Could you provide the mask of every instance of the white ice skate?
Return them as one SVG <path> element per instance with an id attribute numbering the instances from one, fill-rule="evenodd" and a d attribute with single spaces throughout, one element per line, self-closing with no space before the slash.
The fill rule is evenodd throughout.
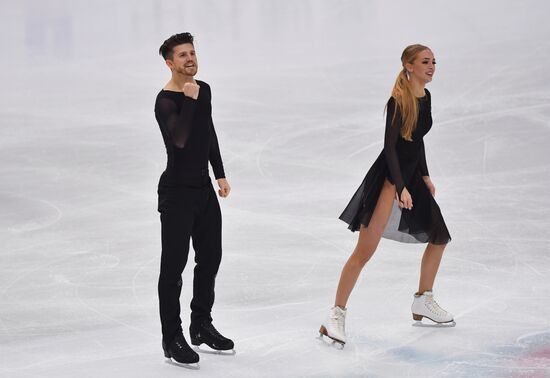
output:
<path id="1" fill-rule="evenodd" d="M 414 320 L 421 321 L 423 317 L 427 318 L 438 324 L 443 324 L 449 326 L 453 326 L 456 324 L 452 314 L 441 308 L 434 299 L 432 291 L 427 291 L 422 294 L 415 294 L 413 303 L 411 308 Z"/>
<path id="2" fill-rule="evenodd" d="M 321 336 L 325 336 L 329 338 L 343 347 L 346 342 L 345 327 L 345 323 L 346 309 L 336 306 L 331 309 L 331 311 L 325 322 L 321 326 L 319 332 Z"/>

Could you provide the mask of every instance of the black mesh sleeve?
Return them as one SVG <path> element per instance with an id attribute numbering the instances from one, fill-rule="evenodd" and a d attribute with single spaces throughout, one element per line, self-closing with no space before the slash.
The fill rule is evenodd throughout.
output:
<path id="1" fill-rule="evenodd" d="M 174 101 L 167 97 L 162 97 L 158 99 L 155 108 L 157 118 L 167 133 L 173 145 L 181 148 L 185 147 L 191 133 L 193 116 L 195 112 L 197 101 L 189 97 L 185 96 L 180 111 L 178 112 L 177 107 Z"/>
<path id="2" fill-rule="evenodd" d="M 217 136 L 214 127 L 213 122 L 210 122 L 211 132 L 210 144 L 209 159 L 211 165 L 216 179 L 225 178 L 225 174 L 222 160 L 220 151 Z"/>
<path id="3" fill-rule="evenodd" d="M 422 139 L 420 143 L 421 143 L 420 148 L 420 154 L 419 165 L 420 171 L 422 176 L 429 176 L 429 174 L 426 161 L 425 151 L 424 140 Z"/>
<path id="4" fill-rule="evenodd" d="M 404 187 L 404 183 L 396 149 L 396 145 L 399 137 L 400 137 L 400 130 L 402 122 L 400 113 L 394 98 L 392 96 L 387 104 L 386 122 L 384 144 L 384 152 L 386 160 L 392 180 L 396 187 L 400 199 L 401 197 L 401 193 Z"/>

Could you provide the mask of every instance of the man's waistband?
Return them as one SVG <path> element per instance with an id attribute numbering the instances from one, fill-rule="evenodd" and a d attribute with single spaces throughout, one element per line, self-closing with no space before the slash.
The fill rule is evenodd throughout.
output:
<path id="1" fill-rule="evenodd" d="M 209 174 L 209 170 L 206 168 L 198 170 L 174 173 L 167 170 L 162 175 L 160 179 L 159 186 L 164 186 L 169 187 L 174 186 L 178 187 L 181 186 L 185 186 L 200 187 L 205 186 L 211 182 Z"/>

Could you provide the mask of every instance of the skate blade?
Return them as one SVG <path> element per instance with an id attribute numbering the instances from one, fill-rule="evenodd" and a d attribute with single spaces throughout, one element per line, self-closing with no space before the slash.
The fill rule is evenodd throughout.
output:
<path id="1" fill-rule="evenodd" d="M 187 364 L 185 363 L 181 363 L 176 361 L 171 358 L 166 358 L 165 361 L 168 364 L 191 370 L 200 370 L 200 366 L 198 362 L 196 363 L 191 363 Z"/>
<path id="2" fill-rule="evenodd" d="M 344 349 L 345 344 L 346 343 L 342 341 L 334 338 L 328 335 L 328 332 L 324 326 L 321 326 L 320 331 L 319 329 L 319 334 L 318 338 L 321 340 L 326 343 L 325 337 L 329 339 L 330 345 L 335 347 L 340 350 Z"/>
<path id="3" fill-rule="evenodd" d="M 457 323 L 453 320 L 448 322 L 437 322 L 434 320 L 426 316 L 419 315 L 413 314 L 413 318 L 416 322 L 412 325 L 416 327 L 441 328 L 448 328 L 455 327 Z M 429 320 L 434 323 L 423 323 L 421 319 L 425 318 L 429 319 Z"/>
<path id="4" fill-rule="evenodd" d="M 236 355 L 236 351 L 235 349 L 225 350 L 218 350 L 208 347 L 210 346 L 203 347 L 202 344 L 198 346 L 193 346 L 193 348 L 197 353 L 212 354 L 223 356 L 232 356 Z"/>
<path id="5" fill-rule="evenodd" d="M 428 328 L 452 328 L 456 326 L 456 322 L 440 323 L 429 323 L 431 324 L 424 323 L 420 322 L 422 321 L 418 321 L 412 324 L 413 327 Z"/>

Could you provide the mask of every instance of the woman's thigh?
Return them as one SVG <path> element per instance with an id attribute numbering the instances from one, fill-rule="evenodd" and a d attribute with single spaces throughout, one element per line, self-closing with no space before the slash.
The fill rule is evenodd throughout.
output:
<path id="1" fill-rule="evenodd" d="M 367 243 L 368 244 L 375 242 L 377 245 L 382 235 L 391 213 L 396 191 L 395 186 L 391 184 L 387 179 L 385 182 L 378 198 L 376 206 L 369 223 L 368 228 L 362 225 L 360 231 L 358 243 L 360 245 Z"/>

